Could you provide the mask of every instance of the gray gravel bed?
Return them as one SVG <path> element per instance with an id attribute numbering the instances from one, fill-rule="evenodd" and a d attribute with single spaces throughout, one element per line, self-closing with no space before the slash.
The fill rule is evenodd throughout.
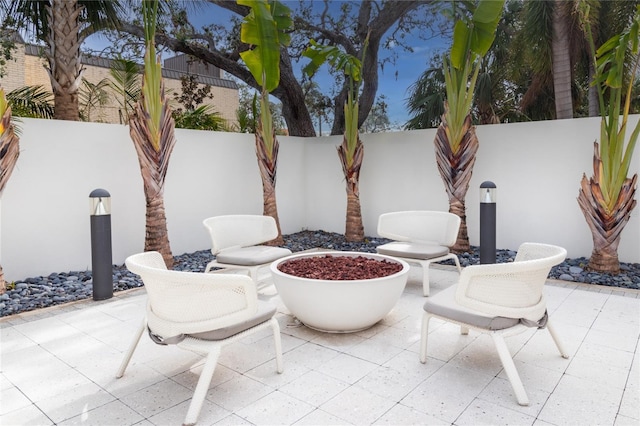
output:
<path id="1" fill-rule="evenodd" d="M 92 280 L 91 271 L 71 271 L 51 274 L 47 276 L 34 277 L 8 284 L 8 290 L 0 296 L 0 317 L 12 315 L 24 312 L 92 297 Z M 588 259 L 583 257 L 570 259 L 553 268 L 549 276 L 559 280 L 632 289 L 640 289 L 640 263 L 621 263 L 622 274 L 616 275 L 595 273 L 586 270 Z M 375 252 L 376 246 L 390 241 L 386 239 L 367 237 L 363 243 L 348 243 L 342 234 L 319 231 L 303 231 L 284 236 L 285 246 L 294 252 L 315 248 L 322 248 L 345 251 Z M 174 269 L 184 271 L 203 272 L 206 266 L 213 258 L 209 249 L 175 256 Z M 140 287 L 142 283 L 138 276 L 128 271 L 124 265 L 114 265 L 113 272 L 114 292 Z M 479 263 L 479 247 L 472 247 L 471 252 L 459 255 L 460 262 L 463 267 Z M 516 253 L 512 250 L 497 250 L 497 263 L 512 262 Z M 452 260 L 444 262 L 453 265 Z"/>

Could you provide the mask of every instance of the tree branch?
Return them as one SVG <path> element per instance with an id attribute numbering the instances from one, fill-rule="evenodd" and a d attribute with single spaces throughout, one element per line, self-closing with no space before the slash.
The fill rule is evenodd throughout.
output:
<path id="1" fill-rule="evenodd" d="M 237 77 L 252 87 L 259 89 L 259 86 L 249 71 L 241 64 L 236 60 L 239 55 L 235 52 L 224 53 L 214 49 L 208 49 L 203 46 L 176 39 L 164 34 L 156 34 L 156 43 L 165 46 L 174 51 L 184 53 L 193 56 L 228 72 Z M 141 27 L 127 23 L 123 23 L 121 29 L 126 32 L 135 36 L 144 38 L 144 31 Z M 207 39 L 207 35 L 193 35 L 197 39 Z"/>
<path id="2" fill-rule="evenodd" d="M 342 46 L 348 54 L 355 56 L 357 55 L 357 50 L 349 38 L 343 34 L 324 28 L 319 26 L 313 25 L 305 21 L 300 20 L 296 20 L 296 26 L 303 29 L 307 31 L 319 33 L 321 36 L 330 42 L 330 44 Z"/>
<path id="3" fill-rule="evenodd" d="M 222 8 L 226 9 L 244 17 L 249 13 L 249 7 L 245 6 L 238 5 L 235 0 L 234 1 L 226 0 L 208 0 L 208 2 L 216 5 Z"/>

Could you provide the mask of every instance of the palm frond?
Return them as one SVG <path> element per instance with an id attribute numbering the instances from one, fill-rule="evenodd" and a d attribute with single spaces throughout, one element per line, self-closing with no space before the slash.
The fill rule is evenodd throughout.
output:
<path id="1" fill-rule="evenodd" d="M 109 94 L 106 89 L 110 86 L 108 78 L 103 79 L 95 84 L 83 78 L 81 87 L 78 93 L 80 111 L 80 115 L 83 121 L 92 121 L 92 112 L 99 107 L 103 107 L 109 103 Z"/>
<path id="2" fill-rule="evenodd" d="M 193 110 L 181 112 L 174 111 L 173 116 L 175 123 L 175 127 L 178 128 L 215 131 L 228 131 L 226 121 L 211 105 L 202 105 Z"/>
<path id="3" fill-rule="evenodd" d="M 117 58 L 112 61 L 112 66 L 110 70 L 110 76 L 111 78 L 110 85 L 112 89 L 117 95 L 115 97 L 124 116 L 124 123 L 128 122 L 129 117 L 134 110 L 135 104 L 140 97 L 141 89 L 140 65 L 132 61 L 122 58 Z"/>
<path id="4" fill-rule="evenodd" d="M 41 84 L 36 86 L 24 86 L 13 90 L 6 95 L 7 100 L 12 108 L 12 115 L 21 117 L 42 118 L 52 119 L 54 114 L 54 109 L 52 101 L 53 94 L 44 89 Z"/>

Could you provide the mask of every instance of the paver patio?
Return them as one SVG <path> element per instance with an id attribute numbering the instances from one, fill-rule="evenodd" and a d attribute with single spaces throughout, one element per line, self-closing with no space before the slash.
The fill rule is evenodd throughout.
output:
<path id="1" fill-rule="evenodd" d="M 519 425 L 640 425 L 640 363 L 638 355 L 640 332 L 640 292 L 549 280 L 545 288 L 549 312 L 571 356 L 567 361 L 560 356 L 547 331 L 531 331 L 506 339 L 532 404 L 527 407 L 518 406 L 490 338 L 473 332 L 463 337 L 456 326 L 432 319 L 427 364 L 421 364 L 418 359 L 423 299 L 420 270 L 413 269 L 403 295 L 393 311 L 383 320 L 368 330 L 352 334 L 325 334 L 295 324 L 271 284 L 260 291 L 260 297 L 278 304 L 284 355 L 284 374 L 276 374 L 272 338 L 267 331 L 225 348 L 220 359 L 197 424 L 288 424 L 311 425 L 331 424 L 456 425 L 500 424 Z M 103 425 L 178 425 L 183 421 L 202 365 L 202 357 L 176 348 L 157 346 L 144 335 L 123 378 L 115 380 L 115 372 L 143 315 L 146 297 L 143 289 L 136 289 L 102 302 L 84 301 L 1 319 L 0 425 L 98 424 Z M 449 268 L 438 268 L 431 271 L 431 286 L 433 294 L 454 283 L 458 274 Z"/>

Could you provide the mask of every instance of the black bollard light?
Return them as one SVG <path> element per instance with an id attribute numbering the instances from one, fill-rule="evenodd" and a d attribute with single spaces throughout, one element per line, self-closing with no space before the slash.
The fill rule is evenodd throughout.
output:
<path id="1" fill-rule="evenodd" d="M 480 186 L 480 264 L 491 264 L 496 263 L 496 185 L 490 181 L 485 181 Z"/>
<path id="2" fill-rule="evenodd" d="M 111 228 L 111 201 L 109 192 L 103 189 L 95 189 L 90 194 L 90 214 L 91 236 L 92 266 L 93 296 L 93 300 L 102 300 L 111 298 L 113 295 L 113 284 Z"/>

